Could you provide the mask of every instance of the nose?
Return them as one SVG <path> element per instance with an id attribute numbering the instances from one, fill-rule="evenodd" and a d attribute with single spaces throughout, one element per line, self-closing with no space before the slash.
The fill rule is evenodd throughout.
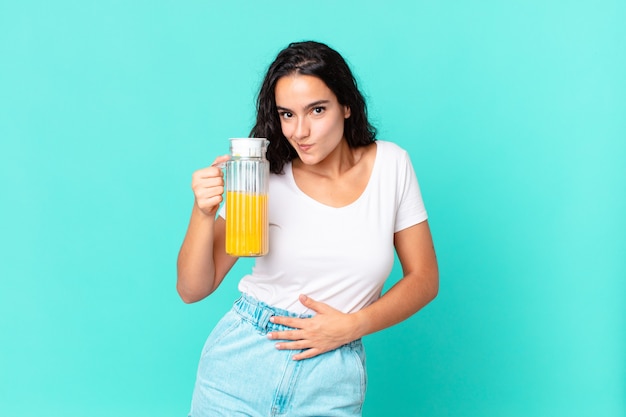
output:
<path id="1" fill-rule="evenodd" d="M 309 123 L 306 117 L 299 117 L 292 136 L 294 140 L 301 140 L 309 136 L 310 132 L 310 128 Z"/>

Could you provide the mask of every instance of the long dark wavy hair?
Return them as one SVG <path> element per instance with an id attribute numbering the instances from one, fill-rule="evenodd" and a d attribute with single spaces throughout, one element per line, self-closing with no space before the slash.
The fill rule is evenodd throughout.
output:
<path id="1" fill-rule="evenodd" d="M 283 77 L 295 73 L 314 76 L 322 80 L 335 95 L 341 105 L 349 107 L 351 116 L 344 121 L 344 135 L 350 148 L 355 148 L 368 145 L 376 140 L 376 129 L 368 122 L 366 102 L 348 65 L 340 54 L 323 43 L 308 41 L 292 43 L 280 52 L 269 68 L 260 89 L 257 100 L 257 115 L 256 122 L 250 133 L 250 137 L 263 137 L 269 140 L 267 155 L 270 165 L 270 171 L 276 174 L 282 174 L 284 165 L 295 158 L 298 154 L 283 135 L 275 98 L 275 88 L 278 80 Z"/>

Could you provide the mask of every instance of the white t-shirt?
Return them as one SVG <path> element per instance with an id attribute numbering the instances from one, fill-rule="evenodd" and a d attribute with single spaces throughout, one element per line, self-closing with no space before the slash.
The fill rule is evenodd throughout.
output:
<path id="1" fill-rule="evenodd" d="M 347 206 L 336 208 L 325 205 L 313 199 L 300 190 L 294 181 L 291 162 L 285 165 L 283 175 L 270 174 L 269 201 L 269 255 L 257 258 L 251 273 L 242 277 L 238 290 L 268 304 L 300 314 L 312 314 L 297 300 L 301 293 L 346 313 L 357 311 L 377 300 L 394 263 L 394 233 L 424 221 L 427 217 L 417 179 L 408 154 L 394 143 L 376 140 L 376 156 L 369 181 L 364 191 L 357 200 Z M 223 206 L 219 216 L 226 216 Z"/>

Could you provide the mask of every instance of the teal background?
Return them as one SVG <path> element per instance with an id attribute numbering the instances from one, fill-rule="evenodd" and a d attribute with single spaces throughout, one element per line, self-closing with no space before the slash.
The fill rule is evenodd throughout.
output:
<path id="1" fill-rule="evenodd" d="M 370 382 L 364 416 L 601 416 L 626 416 L 626 226 L 624 218 L 626 207 L 626 2 L 618 0 L 476 2 L 376 1 L 343 2 L 79 1 L 4 0 L 0 4 L 0 410 L 2 416 L 181 416 L 187 413 L 200 349 L 210 329 L 235 299 L 237 279 L 251 264 L 243 260 L 215 295 L 195 305 L 183 305 L 175 291 L 175 261 L 192 206 L 191 173 L 227 151 L 227 137 L 248 135 L 254 115 L 254 97 L 264 71 L 278 51 L 292 40 L 317 39 L 337 48 L 353 66 L 382 139 L 393 140 L 410 151 L 428 209 L 440 265 L 440 296 L 420 313 L 400 325 L 366 338 Z M 391 283 L 400 276 L 397 265 Z"/>

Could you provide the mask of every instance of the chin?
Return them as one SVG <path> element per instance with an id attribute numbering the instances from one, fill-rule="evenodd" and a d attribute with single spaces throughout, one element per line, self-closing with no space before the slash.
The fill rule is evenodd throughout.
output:
<path id="1" fill-rule="evenodd" d="M 305 165 L 314 165 L 319 164 L 320 160 L 317 156 L 307 155 L 300 155 L 299 157 L 301 162 Z"/>

